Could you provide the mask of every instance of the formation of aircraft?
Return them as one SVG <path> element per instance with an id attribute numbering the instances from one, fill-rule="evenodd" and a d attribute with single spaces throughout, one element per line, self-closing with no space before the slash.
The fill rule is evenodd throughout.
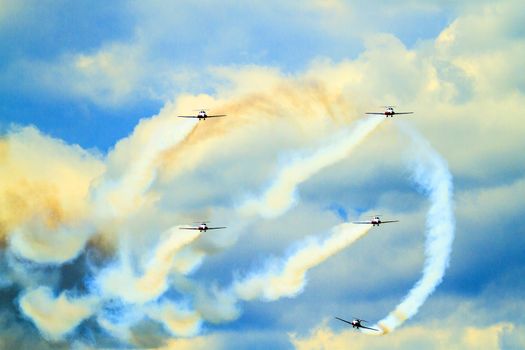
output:
<path id="1" fill-rule="evenodd" d="M 351 223 L 358 224 L 370 224 L 374 226 L 378 226 L 381 224 L 397 222 L 399 222 L 399 220 L 381 220 L 380 216 L 378 215 L 371 217 L 371 219 L 367 221 L 354 221 Z"/>
<path id="2" fill-rule="evenodd" d="M 208 118 L 224 117 L 227 116 L 223 114 L 219 115 L 209 115 L 205 112 L 207 111 L 203 109 L 202 110 L 198 110 L 198 113 L 195 115 L 180 115 L 177 117 L 182 118 L 196 118 L 200 120 L 205 120 Z"/>
<path id="3" fill-rule="evenodd" d="M 380 215 L 374 215 L 370 220 L 364 221 L 353 221 L 354 224 L 368 224 L 374 226 L 378 226 L 381 224 L 398 222 L 398 220 L 381 220 Z M 361 323 L 368 321 L 362 319 L 354 318 L 351 322 L 335 316 L 336 319 L 351 325 L 355 329 L 366 329 L 374 331 L 380 331 L 377 329 L 365 326 Z M 185 227 L 180 227 L 180 229 L 189 230 L 198 230 L 201 232 L 205 232 L 209 230 L 225 229 L 226 227 L 207 227 L 207 221 L 203 221 L 201 222 L 196 222 L 197 226 Z M 382 115 L 386 117 L 392 117 L 395 115 L 412 114 L 413 112 L 394 112 L 394 106 L 385 106 L 385 112 L 365 112 L 369 115 Z M 208 115 L 204 109 L 200 109 L 197 115 L 179 115 L 180 118 L 196 118 L 200 120 L 206 120 L 206 118 L 224 117 L 227 116 L 223 114 L 219 115 Z"/>
<path id="4" fill-rule="evenodd" d="M 373 115 L 382 115 L 386 117 L 393 117 L 394 115 L 413 114 L 413 112 L 395 112 L 394 109 L 395 106 L 382 106 L 386 109 L 382 112 L 367 112 L 364 114 Z"/>
<path id="5" fill-rule="evenodd" d="M 189 230 L 198 230 L 201 232 L 205 232 L 209 230 L 224 229 L 227 227 L 208 227 L 207 224 L 209 222 L 205 221 L 201 221 L 203 222 L 195 222 L 199 224 L 198 226 L 186 227 L 180 227 L 180 229 Z"/>
<path id="6" fill-rule="evenodd" d="M 350 324 L 353 328 L 358 329 L 362 328 L 371 330 L 375 331 L 379 331 L 378 329 L 372 328 L 362 325 L 362 322 L 368 322 L 366 321 L 361 319 L 355 318 L 351 321 L 348 321 L 338 317 L 334 317 L 337 319 L 343 322 Z"/>

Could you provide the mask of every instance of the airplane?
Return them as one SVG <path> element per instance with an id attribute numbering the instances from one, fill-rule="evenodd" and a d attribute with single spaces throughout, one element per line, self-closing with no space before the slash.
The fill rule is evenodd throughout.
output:
<path id="1" fill-rule="evenodd" d="M 373 115 L 383 115 L 387 117 L 392 117 L 395 115 L 409 114 L 413 114 L 415 112 L 395 112 L 393 107 L 396 107 L 394 106 L 382 106 L 385 107 L 385 111 L 383 112 L 367 112 L 364 114 Z"/>
<path id="2" fill-rule="evenodd" d="M 180 115 L 177 117 L 184 118 L 198 118 L 200 122 L 200 120 L 206 120 L 207 118 L 224 117 L 227 115 L 207 115 L 206 111 L 203 109 L 197 113 L 197 115 L 187 116 Z"/>
<path id="3" fill-rule="evenodd" d="M 206 232 L 207 230 L 224 229 L 227 227 L 208 227 L 207 224 L 208 222 L 206 221 L 202 221 L 204 222 L 195 222 L 199 224 L 198 226 L 190 227 L 180 227 L 180 229 L 191 230 L 198 230 L 201 232 Z"/>
<path id="4" fill-rule="evenodd" d="M 357 329 L 362 328 L 376 331 L 380 331 L 377 329 L 376 329 L 368 327 L 362 325 L 361 322 L 369 322 L 361 319 L 355 318 L 351 321 L 349 321 L 342 319 L 338 317 L 334 317 L 337 319 L 344 322 L 349 324 L 353 326 L 352 327 Z"/>
<path id="5" fill-rule="evenodd" d="M 354 221 L 351 223 L 358 224 L 371 224 L 374 226 L 378 226 L 381 224 L 388 223 L 399 222 L 399 220 L 384 220 L 386 221 L 381 220 L 379 215 L 375 215 L 377 216 L 373 216 L 369 221 Z"/>

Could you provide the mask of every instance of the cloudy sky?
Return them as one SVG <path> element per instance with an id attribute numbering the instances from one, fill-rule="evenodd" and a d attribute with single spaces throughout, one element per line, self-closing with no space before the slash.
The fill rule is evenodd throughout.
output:
<path id="1" fill-rule="evenodd" d="M 178 349 L 525 349 L 525 156 L 525 73 L 525 6 L 519 1 L 368 1 L 320 0 L 240 3 L 233 1 L 72 1 L 0 0 L 0 348 L 63 349 L 133 348 Z M 333 318 L 366 318 L 379 332 L 358 332 Z M 365 112 L 382 110 L 383 105 L 396 105 L 398 111 L 414 111 L 414 115 L 389 118 L 365 116 Z M 401 222 L 372 228 L 350 223 L 375 214 Z M 177 118 L 202 108 L 228 117 L 201 121 Z M 202 219 L 227 229 L 202 233 L 180 229 Z"/>

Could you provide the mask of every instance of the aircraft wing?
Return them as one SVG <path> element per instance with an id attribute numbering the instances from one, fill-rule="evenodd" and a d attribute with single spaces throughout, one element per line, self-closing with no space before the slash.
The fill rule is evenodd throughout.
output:
<path id="1" fill-rule="evenodd" d="M 177 117 L 184 118 L 200 118 L 197 116 L 179 116 Z"/>
<path id="2" fill-rule="evenodd" d="M 349 321 L 342 319 L 338 317 L 334 317 L 337 319 L 341 321 L 349 324 L 353 326 L 353 324 Z"/>
<path id="3" fill-rule="evenodd" d="M 378 331 L 380 330 L 376 329 L 364 326 L 360 326 L 360 328 L 368 329 L 371 330 Z"/>
<path id="4" fill-rule="evenodd" d="M 224 117 L 227 115 L 207 115 L 206 118 L 220 117 Z"/>
<path id="5" fill-rule="evenodd" d="M 191 230 L 199 230 L 199 228 L 195 227 L 181 227 L 178 229 Z"/>
<path id="6" fill-rule="evenodd" d="M 227 227 L 208 227 L 208 230 L 220 229 L 224 229 Z"/>
<path id="7" fill-rule="evenodd" d="M 351 223 L 358 224 L 372 224 L 372 222 L 370 221 L 354 221 Z"/>
<path id="8" fill-rule="evenodd" d="M 395 112 L 395 115 L 408 114 L 412 114 L 415 112 Z"/>
<path id="9" fill-rule="evenodd" d="M 386 223 L 400 222 L 398 221 L 400 220 L 388 220 L 386 221 L 381 221 L 381 224 Z"/>
<path id="10" fill-rule="evenodd" d="M 385 115 L 385 113 L 383 112 L 367 112 L 364 114 L 375 115 Z M 397 112 L 396 114 L 398 114 Z"/>

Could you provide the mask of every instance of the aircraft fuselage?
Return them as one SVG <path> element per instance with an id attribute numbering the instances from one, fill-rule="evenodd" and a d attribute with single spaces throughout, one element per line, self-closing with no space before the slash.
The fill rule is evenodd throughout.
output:
<path id="1" fill-rule="evenodd" d="M 203 119 L 204 120 L 206 120 L 207 115 L 205 111 L 200 111 L 197 116 L 199 120 L 199 121 Z"/>

